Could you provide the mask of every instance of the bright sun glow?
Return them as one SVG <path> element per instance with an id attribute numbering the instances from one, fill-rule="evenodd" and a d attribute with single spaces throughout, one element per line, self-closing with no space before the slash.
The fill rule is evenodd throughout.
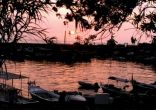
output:
<path id="1" fill-rule="evenodd" d="M 70 30 L 70 33 L 71 35 L 75 35 L 76 33 L 76 32 L 72 30 L 71 32 Z"/>

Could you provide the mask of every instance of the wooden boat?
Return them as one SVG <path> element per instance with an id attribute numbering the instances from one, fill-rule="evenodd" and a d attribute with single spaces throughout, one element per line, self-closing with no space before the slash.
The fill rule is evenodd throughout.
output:
<path id="1" fill-rule="evenodd" d="M 94 83 L 94 84 L 86 82 L 80 81 L 78 81 L 79 86 L 80 84 L 80 89 L 89 89 L 98 90 L 100 87 L 98 83 Z"/>
<path id="2" fill-rule="evenodd" d="M 65 103 L 63 104 L 68 103 L 76 103 L 74 102 L 78 103 L 82 103 L 86 102 L 86 100 L 82 95 L 78 94 L 69 94 L 65 92 L 57 93 L 53 91 L 48 91 L 44 89 L 39 86 L 36 86 L 35 82 L 34 84 L 31 82 L 28 83 L 28 88 L 29 88 L 28 90 L 31 95 L 33 99 L 37 100 L 43 103 Z"/>
<path id="3" fill-rule="evenodd" d="M 120 78 L 118 77 L 111 76 L 107 78 L 113 80 L 114 80 L 126 83 L 131 82 L 127 79 Z"/>
<path id="4" fill-rule="evenodd" d="M 116 80 L 117 82 L 121 81 L 119 82 L 129 83 L 129 81 L 132 85 L 134 90 L 146 91 L 147 90 L 156 90 L 156 86 L 155 83 L 149 84 L 144 83 L 137 81 L 132 78 L 132 80 L 129 80 L 125 79 L 112 76 L 107 79 Z"/>
<path id="5" fill-rule="evenodd" d="M 156 91 L 156 87 L 155 82 L 151 84 L 148 84 L 144 83 L 134 80 L 133 75 L 132 73 L 132 77 L 130 81 L 133 88 L 133 90 L 131 92 L 134 94 L 142 93 L 145 94 L 150 93 L 147 95 L 151 94 L 150 95 L 152 94 L 153 96 L 153 92 L 155 96 Z"/>
<path id="6" fill-rule="evenodd" d="M 34 99 L 39 101 L 43 103 L 54 103 L 59 101 L 60 96 L 57 94 L 56 94 L 53 92 L 48 91 L 44 89 L 39 86 L 36 86 L 35 82 L 28 82 L 28 91 L 32 97 Z"/>
<path id="7" fill-rule="evenodd" d="M 33 100 L 22 96 L 18 94 L 16 89 L 8 89 L 6 93 L 6 91 L 1 91 L 0 94 L 0 105 L 11 106 L 21 107 L 22 106 L 23 107 L 30 106 L 34 106 L 39 103 L 38 102 L 38 101 Z"/>
<path id="8" fill-rule="evenodd" d="M 104 84 L 102 85 L 101 86 L 101 87 L 104 93 L 108 93 L 112 96 L 126 96 L 130 95 L 129 92 L 126 91 L 120 88 L 116 87 L 112 84 Z"/>
<path id="9" fill-rule="evenodd" d="M 122 88 L 120 86 L 120 88 L 115 86 L 114 84 L 101 84 L 101 87 L 104 93 L 108 93 L 112 96 L 125 96 L 123 97 L 131 95 L 130 94 L 128 91 L 126 91 L 126 88 L 130 86 L 126 85 Z M 114 80 L 118 82 L 116 83 L 121 82 L 127 83 L 130 82 L 126 79 L 116 77 L 112 76 L 107 79 L 109 80 Z"/>
<path id="10" fill-rule="evenodd" d="M 2 105 L 9 106 L 13 105 L 11 106 L 25 106 L 34 105 L 38 103 L 39 102 L 25 97 L 24 97 L 21 95 L 22 89 L 15 88 L 13 85 L 13 80 L 16 79 L 27 78 L 27 77 L 20 75 L 19 75 L 12 73 L 8 72 L 0 71 L 0 79 L 5 80 L 2 82 L 5 82 L 5 83 L 0 83 L 0 104 Z M 7 85 L 6 83 L 7 79 L 8 80 L 12 80 L 12 85 Z"/>
<path id="11" fill-rule="evenodd" d="M 141 82 L 135 81 L 137 80 L 133 80 L 131 81 L 133 88 L 133 92 L 139 92 L 143 93 L 141 92 L 145 93 L 150 92 L 150 93 L 154 93 L 155 92 L 156 94 L 156 85 L 152 84 L 146 84 Z"/>
<path id="12" fill-rule="evenodd" d="M 129 102 L 133 104 L 136 103 L 134 104 L 139 104 L 139 102 L 148 103 L 154 103 L 152 102 L 156 100 L 155 99 L 156 95 L 155 96 L 156 90 L 155 85 L 142 83 L 135 80 L 129 80 L 125 79 L 112 76 L 107 79 L 118 81 L 117 82 L 117 83 L 119 82 L 128 83 L 132 84 L 133 87 L 132 90 L 128 91 L 125 89 L 129 86 L 125 85 L 123 88 L 119 87 L 121 88 L 114 86 L 116 85 L 110 84 L 105 84 L 101 85 L 101 87 L 103 90 L 103 92 L 106 92 L 110 94 L 112 96 L 117 98 L 114 99 L 119 100 L 119 102 L 124 101 L 123 103 L 125 103 L 127 101 L 128 104 Z"/>
<path id="13" fill-rule="evenodd" d="M 70 103 L 80 103 L 78 104 L 83 103 L 87 102 L 86 101 L 85 97 L 83 97 L 83 96 L 79 94 L 74 94 L 76 95 L 72 94 L 74 95 L 66 94 L 65 98 L 65 102 Z"/>

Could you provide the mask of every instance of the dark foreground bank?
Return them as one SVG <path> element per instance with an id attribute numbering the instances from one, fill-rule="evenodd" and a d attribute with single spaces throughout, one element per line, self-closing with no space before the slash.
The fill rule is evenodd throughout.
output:
<path id="1" fill-rule="evenodd" d="M 68 105 L 61 104 L 57 105 L 59 104 L 52 105 L 51 103 L 51 105 L 43 104 L 39 104 L 31 106 L 2 106 L 1 104 L 0 109 L 1 110 L 155 110 L 156 108 L 156 107 L 154 104 L 153 106 L 144 104 L 136 105 L 124 105 L 124 102 L 123 104 L 121 103 L 119 104 L 103 105 L 90 105 L 92 104 L 88 105 L 84 104 L 83 105 L 73 104 L 66 104 Z"/>

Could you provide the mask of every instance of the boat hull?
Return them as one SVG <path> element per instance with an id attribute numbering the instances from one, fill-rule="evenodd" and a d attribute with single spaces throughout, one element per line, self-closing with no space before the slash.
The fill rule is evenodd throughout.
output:
<path id="1" fill-rule="evenodd" d="M 121 96 L 126 97 L 130 95 L 129 93 L 119 88 L 115 87 L 116 86 L 109 84 L 105 84 L 107 85 L 103 85 L 102 88 L 102 89 L 104 93 L 108 93 L 112 96 L 114 97 L 115 96 Z"/>
<path id="2" fill-rule="evenodd" d="M 83 89 L 89 89 L 98 90 L 100 88 L 98 84 L 98 83 L 93 84 L 81 81 L 80 81 L 77 83 L 81 86 L 78 88 Z"/>
<path id="3" fill-rule="evenodd" d="M 69 94 L 65 92 L 60 93 L 56 93 L 52 91 L 48 91 L 43 89 L 38 86 L 29 86 L 29 92 L 34 100 L 38 100 L 40 103 L 47 104 L 60 104 L 58 103 L 63 104 L 69 104 L 73 103 L 71 104 L 78 103 L 76 104 L 85 103 L 86 101 L 86 100 L 82 95 L 76 94 Z"/>

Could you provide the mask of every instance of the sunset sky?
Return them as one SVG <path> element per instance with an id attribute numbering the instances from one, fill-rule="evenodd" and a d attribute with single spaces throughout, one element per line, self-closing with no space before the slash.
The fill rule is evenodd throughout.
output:
<path id="1" fill-rule="evenodd" d="M 93 30 L 89 30 L 82 32 L 80 30 L 76 30 L 76 33 L 78 33 L 74 35 L 70 35 L 69 32 L 70 31 L 74 31 L 75 29 L 74 22 L 67 23 L 69 24 L 65 26 L 63 23 L 64 20 L 62 16 L 62 20 L 61 18 L 56 17 L 56 13 L 55 13 L 52 12 L 47 15 L 48 14 L 44 14 L 45 17 L 42 22 L 39 22 L 39 23 L 43 28 L 47 28 L 47 36 L 50 37 L 56 36 L 57 38 L 57 43 L 64 43 L 64 37 L 65 29 L 67 33 L 66 36 L 67 36 L 66 43 L 68 44 L 72 44 L 77 41 L 76 40 L 75 38 L 77 35 L 81 36 L 81 38 L 82 40 L 92 34 L 98 33 Z M 118 32 L 114 34 L 115 38 L 116 41 L 120 44 L 128 43 L 131 44 L 130 38 L 133 36 L 137 36 L 136 37 L 139 41 L 139 36 L 142 34 L 134 29 L 131 28 L 135 28 L 129 23 L 124 23 L 122 27 Z M 98 44 L 102 42 L 102 43 L 106 43 L 110 37 L 111 36 L 107 33 L 103 35 L 103 38 L 101 42 L 100 37 L 96 37 L 98 38 L 94 41 L 92 41 L 96 43 L 94 44 Z M 32 42 L 43 43 L 44 41 L 40 39 L 36 38 L 34 39 L 32 38 L 27 40 L 28 42 Z M 151 37 L 145 37 L 145 36 L 141 38 L 140 42 L 149 42 L 151 41 Z M 65 15 L 66 11 L 65 9 L 60 9 L 60 13 L 64 15 Z"/>

